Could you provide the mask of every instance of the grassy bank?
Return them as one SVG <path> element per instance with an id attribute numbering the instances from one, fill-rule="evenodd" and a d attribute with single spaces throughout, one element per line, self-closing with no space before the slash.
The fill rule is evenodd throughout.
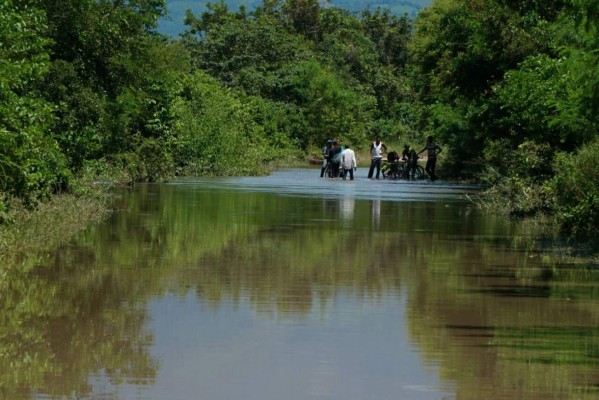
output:
<path id="1" fill-rule="evenodd" d="M 19 266 L 27 268 L 33 265 L 30 256 L 52 249 L 70 239 L 89 225 L 100 221 L 109 214 L 108 197 L 105 193 L 95 193 L 82 196 L 77 196 L 68 194 L 55 196 L 49 201 L 41 204 L 34 210 L 29 210 L 20 204 L 12 204 L 11 210 L 3 214 L 4 221 L 0 226 L 0 276 L 9 269 Z"/>

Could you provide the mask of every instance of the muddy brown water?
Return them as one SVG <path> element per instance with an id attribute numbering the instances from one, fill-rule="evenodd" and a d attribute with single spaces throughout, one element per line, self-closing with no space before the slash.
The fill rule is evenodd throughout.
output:
<path id="1" fill-rule="evenodd" d="M 416 399 L 599 399 L 599 274 L 594 265 L 559 261 L 540 250 L 538 233 L 502 218 L 481 213 L 469 199 L 478 194 L 478 187 L 443 183 L 367 180 L 359 169 L 354 182 L 319 178 L 317 169 L 288 169 L 267 177 L 184 179 L 166 184 L 139 185 L 118 193 L 116 214 L 50 254 L 39 254 L 36 268 L 1 278 L 10 280 L 2 299 L 0 334 L 0 399 L 228 399 Z"/>

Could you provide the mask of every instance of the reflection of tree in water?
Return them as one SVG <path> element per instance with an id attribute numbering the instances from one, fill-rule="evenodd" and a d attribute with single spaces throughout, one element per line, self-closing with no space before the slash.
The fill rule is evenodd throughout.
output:
<path id="1" fill-rule="evenodd" d="M 418 340 L 430 364 L 440 365 L 443 378 L 457 384 L 458 399 L 499 398 L 554 399 L 582 399 L 596 396 L 595 390 L 599 341 L 599 311 L 593 302 L 573 302 L 574 298 L 597 298 L 596 284 L 580 288 L 581 277 L 559 271 L 564 267 L 522 251 L 512 250 L 510 243 L 494 244 L 483 240 L 458 243 L 439 238 L 427 246 L 426 252 L 417 269 L 412 269 L 406 277 L 410 288 L 409 317 L 412 336 Z M 599 278 L 595 272 L 595 282 Z"/>
<path id="2" fill-rule="evenodd" d="M 276 196 L 266 193 L 199 192 L 175 186 L 148 185 L 127 193 L 112 220 L 90 231 L 80 239 L 82 245 L 65 247 L 43 263 L 43 273 L 16 273 L 7 280 L 0 303 L 0 394 L 7 398 L 25 398 L 39 388 L 58 397 L 90 393 L 89 376 L 106 376 L 115 382 L 146 381 L 156 375 L 157 366 L 146 351 L 153 338 L 144 331 L 145 305 L 153 296 L 171 292 L 182 295 L 193 289 L 202 302 L 218 307 L 221 301 L 250 302 L 257 311 L 279 317 L 302 318 L 319 305 L 323 311 L 339 294 L 372 300 L 408 286 L 410 327 L 428 357 L 442 365 L 442 373 L 451 380 L 461 382 L 479 396 L 486 381 L 509 380 L 513 375 L 497 372 L 502 357 L 509 357 L 509 345 L 516 342 L 514 330 L 502 335 L 502 345 L 489 348 L 488 341 L 497 337 L 494 326 L 517 328 L 513 304 L 497 301 L 492 294 L 481 293 L 489 276 L 534 280 L 547 275 L 543 266 L 538 273 L 529 267 L 537 262 L 524 252 L 511 251 L 512 233 L 495 220 L 476 218 L 470 209 L 437 203 L 396 203 L 381 201 L 376 208 L 379 218 L 373 227 L 373 202 L 342 199 L 311 199 Z M 524 315 L 545 322 L 529 307 Z M 538 286 L 550 287 L 549 294 L 557 293 L 553 286 L 540 282 Z M 470 379 L 456 373 L 461 369 L 470 373 Z M 557 313 L 546 321 L 557 321 Z"/>
<path id="3" fill-rule="evenodd" d="M 146 316 L 143 309 L 137 303 L 137 294 L 133 287 L 134 275 L 126 271 L 114 271 L 91 268 L 94 252 L 82 247 L 64 247 L 58 251 L 54 257 L 38 267 L 38 271 L 21 272 L 13 271 L 3 279 L 0 302 L 0 398 L 11 399 L 24 399 L 33 397 L 38 391 L 54 398 L 80 398 L 90 395 L 91 387 L 88 383 L 89 377 L 101 373 L 113 383 L 122 382 L 146 382 L 155 376 L 157 365 L 146 351 L 152 340 L 151 335 L 144 331 Z"/>
<path id="4" fill-rule="evenodd" d="M 120 216 L 111 224 L 124 233 L 117 237 L 127 237 L 126 247 L 113 241 L 109 232 L 100 244 L 107 247 L 101 252 L 125 259 L 133 253 L 137 262 L 159 266 L 161 271 L 177 271 L 178 281 L 168 280 L 169 289 L 182 294 L 192 286 L 200 297 L 216 305 L 223 299 L 250 300 L 260 311 L 305 313 L 311 310 L 316 298 L 323 304 L 342 292 L 357 296 L 378 297 L 386 290 L 399 290 L 401 269 L 424 256 L 428 238 L 415 234 L 418 230 L 456 233 L 472 228 L 470 218 L 464 218 L 460 208 L 447 208 L 443 203 L 403 203 L 400 208 L 392 202 L 348 199 L 330 199 L 281 197 L 270 193 L 197 191 L 158 185 L 138 188 L 125 203 L 130 213 Z M 376 229 L 373 228 L 373 213 L 376 214 Z"/>
<path id="5" fill-rule="evenodd" d="M 250 302 L 257 311 L 283 317 L 300 318 L 342 294 L 370 300 L 407 286 L 410 329 L 430 361 L 439 364 L 444 377 L 459 384 L 460 398 L 489 398 L 488 387 L 499 387 L 494 393 L 501 395 L 517 381 L 522 393 L 535 389 L 536 376 L 548 376 L 555 391 L 546 398 L 569 398 L 562 388 L 572 387 L 576 373 L 588 373 L 588 351 L 596 351 L 596 331 L 579 323 L 585 315 L 588 326 L 597 322 L 592 306 L 548 306 L 547 300 L 522 302 L 522 290 L 531 295 L 598 298 L 584 290 L 573 294 L 571 289 L 538 279 L 556 277 L 556 272 L 541 265 L 526 253 L 510 250 L 514 235 L 494 219 L 477 219 L 469 209 L 436 203 L 401 203 L 283 197 L 265 193 L 237 193 L 187 190 L 177 186 L 141 185 L 126 193 L 111 221 L 84 234 L 79 245 L 65 246 L 50 258 L 40 261 L 37 272 L 6 273 L 0 282 L 0 398 L 30 398 L 37 390 L 58 398 L 91 395 L 90 376 L 105 377 L 113 383 L 147 383 L 157 374 L 157 365 L 147 352 L 153 336 L 145 331 L 145 306 L 151 297 L 170 291 L 182 295 L 193 289 L 202 300 L 217 307 L 221 301 Z M 580 327 L 577 342 L 566 333 L 558 352 L 575 356 L 569 364 L 541 364 L 553 360 L 541 348 L 556 336 L 552 326 Z M 524 353 L 539 361 L 533 368 L 521 362 L 511 363 L 504 360 L 521 358 Z M 525 283 L 514 289 L 504 281 L 515 279 Z M 539 329 L 531 332 L 522 322 L 532 320 Z M 586 369 L 573 367 L 574 361 L 586 363 Z"/>
<path id="6" fill-rule="evenodd" d="M 305 314 L 311 311 L 315 299 L 325 303 L 333 298 L 340 292 L 358 296 L 376 296 L 384 289 L 399 289 L 399 265 L 387 266 L 383 264 L 386 254 L 385 243 L 372 238 L 366 242 L 354 233 L 338 232 L 334 228 L 315 232 L 298 229 L 286 229 L 275 233 L 271 230 L 259 233 L 250 241 L 242 243 L 232 243 L 220 252 L 207 255 L 202 258 L 193 272 L 187 272 L 182 279 L 194 281 L 197 295 L 215 304 L 226 298 L 236 300 L 250 300 L 261 312 Z"/>

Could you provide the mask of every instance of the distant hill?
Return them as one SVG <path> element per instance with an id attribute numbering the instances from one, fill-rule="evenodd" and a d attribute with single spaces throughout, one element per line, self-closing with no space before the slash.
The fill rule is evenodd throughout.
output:
<path id="1" fill-rule="evenodd" d="M 429 6 L 432 2 L 432 0 L 344 0 L 332 0 L 332 6 L 343 8 L 355 12 L 363 11 L 368 5 L 372 9 L 379 7 L 388 8 L 397 15 L 402 15 L 406 13 L 411 16 L 415 16 L 421 8 Z M 203 12 L 208 1 L 200 0 L 166 0 L 169 16 L 159 21 L 159 32 L 167 35 L 176 36 L 185 29 L 183 22 L 186 10 L 190 9 L 196 14 Z M 262 4 L 262 0 L 225 0 L 231 10 L 237 11 L 242 3 L 249 11 L 257 6 Z"/>

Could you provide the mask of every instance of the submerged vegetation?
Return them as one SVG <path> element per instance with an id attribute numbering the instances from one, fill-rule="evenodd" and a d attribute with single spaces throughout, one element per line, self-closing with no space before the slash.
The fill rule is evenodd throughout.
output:
<path id="1" fill-rule="evenodd" d="M 110 213 L 106 197 L 100 195 L 90 196 L 78 196 L 66 194 L 51 197 L 49 201 L 41 203 L 33 211 L 26 209 L 20 201 L 13 201 L 11 211 L 3 213 L 4 223 L 0 225 L 0 263 L 4 268 L 0 274 L 0 288 L 5 283 L 4 278 L 6 270 L 18 265 L 22 269 L 29 271 L 39 263 L 40 252 L 53 250 L 69 238 L 78 233 L 89 224 L 100 221 Z"/>
<path id="2" fill-rule="evenodd" d="M 234 12 L 223 2 L 209 4 L 201 16 L 187 12 L 185 32 L 177 39 L 156 33 L 157 21 L 167 15 L 165 0 L 7 0 L 0 5 L 0 224 L 6 228 L 18 203 L 31 210 L 60 193 L 81 193 L 81 175 L 131 182 L 164 180 L 179 175 L 261 175 L 278 162 L 317 152 L 327 138 L 341 138 L 362 152 L 375 134 L 390 142 L 420 144 L 425 136 L 434 135 L 443 148 L 443 173 L 446 178 L 476 179 L 488 183 L 491 202 L 513 215 L 548 215 L 564 233 L 587 236 L 593 233 L 599 219 L 599 175 L 592 170 L 598 163 L 599 54 L 599 5 L 593 0 L 514 1 L 496 0 L 436 0 L 413 19 L 380 8 L 356 14 L 312 0 L 266 0 L 250 11 L 242 7 Z"/>

